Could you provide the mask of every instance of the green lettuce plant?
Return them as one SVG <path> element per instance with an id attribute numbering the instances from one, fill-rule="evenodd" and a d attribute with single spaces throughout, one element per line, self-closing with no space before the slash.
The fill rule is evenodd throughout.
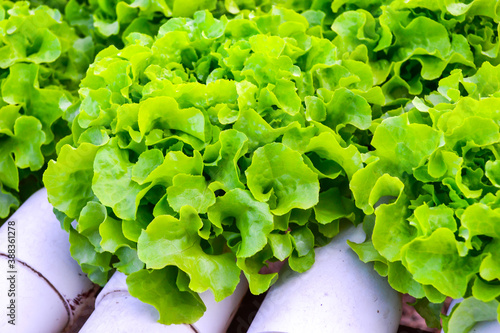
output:
<path id="1" fill-rule="evenodd" d="M 271 7 L 271 2 L 214 1 L 190 3 L 188 17 L 174 18 L 176 3 L 139 1 L 97 2 L 70 1 L 65 8 L 66 18 L 81 36 L 90 35 L 99 52 L 81 83 L 79 107 L 69 116 L 72 132 L 57 144 L 58 159 L 49 163 L 43 182 L 64 228 L 70 232 L 71 253 L 93 281 L 103 285 L 114 268 L 127 274 L 130 294 L 158 308 L 162 324 L 195 322 L 206 310 L 198 294 L 210 289 L 219 301 L 233 292 L 243 272 L 254 294 L 265 292 L 278 277 L 261 271 L 270 262 L 287 260 L 290 268 L 302 273 L 314 263 L 314 247 L 323 245 L 339 232 L 340 223 L 362 223 L 369 238 L 362 244 L 350 244 L 364 262 L 371 262 L 395 289 L 418 298 L 414 305 L 432 327 L 440 326 L 439 312 L 445 297 L 466 298 L 442 324 L 450 332 L 465 331 L 478 321 L 497 318 L 500 293 L 498 270 L 498 189 L 500 178 L 497 164 L 499 132 L 498 6 L 494 1 L 476 0 L 464 4 L 451 1 L 342 1 L 284 2 L 282 7 Z"/>
<path id="2" fill-rule="evenodd" d="M 355 130 L 366 130 L 371 124 L 371 106 L 383 103 L 382 89 L 373 86 L 373 77 L 369 66 L 357 60 L 339 59 L 333 43 L 320 37 L 322 11 L 301 15 L 291 10 L 274 7 L 270 13 L 248 18 L 241 16 L 216 19 L 207 11 L 197 12 L 193 19 L 173 18 L 161 27 L 157 38 L 131 33 L 123 50 L 111 46 L 99 53 L 81 84 L 81 108 L 73 123 L 72 144 L 61 147 L 57 161 L 50 163 L 44 177 L 50 201 L 58 211 L 66 216 L 65 227 L 69 230 L 72 255 L 95 282 L 104 284 L 112 267 L 129 274 L 128 283 L 131 294 L 158 307 L 162 323 L 194 322 L 203 314 L 204 306 L 197 293 L 210 289 L 219 301 L 233 292 L 243 271 L 253 293 L 263 293 L 276 279 L 278 274 L 259 274 L 267 262 L 287 259 L 293 270 L 306 271 L 314 261 L 313 247 L 338 233 L 340 220 L 361 221 L 360 211 L 355 208 L 349 188 L 349 178 L 363 166 L 360 151 L 351 139 Z M 187 306 L 172 309 L 169 302 Z M 334 69 L 343 76 L 330 76 Z"/>
<path id="3" fill-rule="evenodd" d="M 350 185 L 357 206 L 367 215 L 364 226 L 370 237 L 364 244 L 350 244 L 362 260 L 374 262 L 375 268 L 396 290 L 413 295 L 418 300 L 414 305 L 426 319 L 429 326 L 438 328 L 441 305 L 447 296 L 467 299 L 456 308 L 457 314 L 443 320 L 445 330 L 452 332 L 466 332 L 478 321 L 500 319 L 498 303 L 498 263 L 493 260 L 498 236 L 495 231 L 498 188 L 496 165 L 499 133 L 497 112 L 498 82 L 498 3 L 487 1 L 472 1 L 466 5 L 443 1 L 395 1 L 378 8 L 378 2 L 353 2 L 341 2 L 339 8 L 361 8 L 341 14 L 331 27 L 340 34 L 334 39 L 353 50 L 367 46 L 372 67 L 378 62 L 386 62 L 385 70 L 382 86 L 389 106 L 401 105 L 373 121 L 370 131 L 370 152 L 362 156 L 366 166 L 353 176 Z M 368 46 L 367 31 L 372 31 L 371 38 L 379 41 L 375 48 Z M 365 11 L 374 13 L 375 23 Z M 387 53 L 380 61 L 380 49 Z M 387 47 L 379 47 L 384 39 Z M 341 16 L 351 18 L 340 21 Z M 386 32 L 392 36 L 384 38 Z"/>
<path id="4" fill-rule="evenodd" d="M 244 0 L 189 0 L 185 1 L 175 0 L 171 1 L 135 0 L 78 0 L 62 1 L 54 0 L 53 5 L 64 11 L 66 20 L 85 35 L 92 35 L 97 45 L 105 47 L 111 44 L 122 47 L 126 36 L 133 31 L 153 36 L 157 34 L 159 27 L 172 17 L 192 17 L 195 12 L 201 10 L 209 10 L 216 19 L 222 15 L 231 16 L 252 11 L 259 12 L 268 12 L 274 4 L 300 12 L 310 9 L 328 9 L 329 2 L 324 0 L 313 3 L 308 1 Z"/>
<path id="5" fill-rule="evenodd" d="M 398 291 L 410 294 L 423 302 L 442 303 L 447 296 L 467 299 L 458 306 L 457 312 L 472 311 L 481 300 L 489 309 L 481 314 L 481 320 L 495 320 L 500 310 L 498 299 L 500 295 L 500 269 L 497 261 L 499 245 L 498 221 L 500 176 L 498 147 L 500 138 L 498 109 L 500 105 L 499 67 L 486 63 L 472 76 L 465 78 L 460 70 L 453 71 L 451 75 L 440 80 L 438 89 L 422 99 L 415 98 L 409 111 L 383 120 L 376 128 L 371 144 L 375 149 L 367 154 L 367 166 L 355 173 L 350 184 L 357 206 L 367 214 L 375 214 L 375 220 L 365 220 L 367 229 L 372 229 L 371 238 L 362 244 L 350 244 L 364 262 L 375 261 L 377 271 L 388 278 L 392 286 Z M 467 332 L 479 317 L 452 315 L 447 324 L 451 332 Z M 439 308 L 435 307 L 438 311 L 429 320 L 439 326 Z M 375 204 L 385 197 L 385 202 L 376 208 Z"/>
<path id="6" fill-rule="evenodd" d="M 123 45 L 123 40 L 129 33 L 138 31 L 155 36 L 160 25 L 170 16 L 192 15 L 195 10 L 205 8 L 216 10 L 216 1 L 191 1 L 189 7 L 184 0 L 182 7 L 173 3 L 173 8 L 161 1 L 75 1 L 23 1 L 15 2 L 0 0 L 0 220 L 4 219 L 35 191 L 42 186 L 41 177 L 48 160 L 56 157 L 56 144 L 71 132 L 71 123 L 79 108 L 78 87 L 97 51 L 112 45 Z M 235 4 L 231 7 L 233 12 L 239 11 L 239 7 Z M 247 8 L 241 3 L 240 8 Z"/>
<path id="7" fill-rule="evenodd" d="M 35 190 L 41 187 L 41 171 L 47 160 L 55 156 L 55 146 L 59 139 L 70 132 L 67 122 L 73 110 L 73 104 L 78 101 L 77 92 L 78 85 L 93 57 L 94 49 L 90 37 L 79 38 L 63 19 L 60 12 L 45 6 L 30 8 L 29 2 L 20 2 L 0 1 L 0 219 L 4 218 Z"/>

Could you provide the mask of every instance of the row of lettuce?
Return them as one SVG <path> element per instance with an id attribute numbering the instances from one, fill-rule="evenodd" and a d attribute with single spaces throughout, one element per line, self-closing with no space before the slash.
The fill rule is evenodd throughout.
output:
<path id="1" fill-rule="evenodd" d="M 447 296 L 466 299 L 443 324 L 449 332 L 465 332 L 477 321 L 499 317 L 500 281 L 500 161 L 500 79 L 498 29 L 500 6 L 495 1 L 475 0 L 466 4 L 449 1 L 295 1 L 274 3 L 270 1 L 70 1 L 47 2 L 53 8 L 20 2 L 2 2 L 0 8 L 0 217 L 5 217 L 35 189 L 50 158 L 43 182 L 64 228 L 70 233 L 71 253 L 94 282 L 104 285 L 113 269 L 126 273 L 131 294 L 159 309 L 161 323 L 193 323 L 206 309 L 198 294 L 210 289 L 219 301 L 233 292 L 243 272 L 254 294 L 265 292 L 277 279 L 277 273 L 260 273 L 269 262 L 286 260 L 293 270 L 304 273 L 314 262 L 314 247 L 326 244 L 344 224 L 362 224 L 369 238 L 362 244 L 350 244 L 363 261 L 372 263 L 397 291 L 417 297 L 415 306 L 431 326 L 440 327 L 440 307 Z"/>

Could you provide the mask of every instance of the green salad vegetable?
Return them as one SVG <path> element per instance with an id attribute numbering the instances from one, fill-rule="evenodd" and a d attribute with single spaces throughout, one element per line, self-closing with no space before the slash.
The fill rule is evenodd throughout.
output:
<path id="1" fill-rule="evenodd" d="M 291 10 L 275 7 L 269 13 L 250 18 L 216 19 L 207 11 L 196 12 L 193 19 L 175 18 L 162 25 L 156 38 L 136 33 L 129 34 L 126 48 L 109 47 L 98 54 L 81 85 L 81 108 L 73 123 L 72 144 L 61 147 L 57 162 L 51 162 L 44 176 L 51 203 L 66 216 L 65 227 L 69 229 L 72 254 L 94 281 L 104 284 L 112 267 L 127 273 L 130 292 L 135 296 L 158 307 L 163 323 L 195 322 L 202 314 L 204 307 L 197 293 L 210 289 L 219 301 L 233 292 L 243 271 L 254 293 L 262 293 L 276 280 L 277 274 L 259 274 L 266 262 L 288 259 L 291 267 L 300 272 L 307 270 L 314 261 L 314 245 L 338 233 L 340 219 L 360 219 L 349 191 L 349 178 L 363 166 L 360 151 L 350 140 L 353 131 L 367 129 L 371 123 L 371 103 L 380 104 L 383 100 L 382 89 L 374 87 L 370 67 L 355 59 L 338 60 L 335 45 L 320 36 L 321 12 L 310 12 L 310 19 Z M 182 307 L 171 309 L 166 300 L 171 297 L 178 303 L 189 304 L 189 310 Z M 331 69 L 337 69 L 344 77 L 330 77 Z M 75 229 L 68 224 L 74 218 L 79 222 Z M 150 286 L 170 281 L 160 289 Z M 344 111 L 354 105 L 351 114 Z"/>
<path id="2" fill-rule="evenodd" d="M 79 109 L 78 88 L 97 51 L 112 45 L 123 46 L 123 39 L 132 31 L 155 35 L 160 25 L 170 16 L 191 16 L 197 9 L 208 9 L 226 12 L 222 2 L 193 0 L 189 1 L 166 3 L 162 1 L 79 1 L 75 0 L 25 1 L 15 2 L 0 0 L 0 222 L 4 219 L 35 191 L 43 186 L 41 179 L 48 160 L 56 157 L 55 148 L 60 139 L 71 133 L 71 123 Z M 235 3 L 226 5 L 235 13 L 249 6 Z"/>
<path id="3" fill-rule="evenodd" d="M 227 11 L 221 1 L 197 1 L 185 2 L 180 8 L 179 1 L 168 4 L 163 1 L 95 1 L 59 0 L 43 1 L 39 0 L 15 2 L 0 0 L 0 221 L 4 219 L 35 191 L 43 186 L 41 179 L 48 160 L 56 157 L 55 148 L 60 139 L 71 133 L 71 123 L 79 107 L 78 90 L 79 84 L 97 52 L 111 45 L 123 46 L 123 38 L 133 31 L 155 35 L 160 25 L 170 16 L 191 16 L 197 9 L 210 9 L 222 13 Z M 251 5 L 233 3 L 229 8 L 235 13 Z"/>
<path id="4" fill-rule="evenodd" d="M 396 290 L 416 297 L 415 308 L 424 316 L 429 327 L 441 327 L 440 308 L 446 297 L 465 299 L 442 323 L 447 332 L 465 332 L 479 321 L 500 319 L 500 129 L 500 47 L 499 36 L 500 2 L 489 0 L 474 0 L 463 3 L 450 0 L 340 0 L 331 1 L 217 0 L 154 1 L 144 0 L 54 1 L 0 2 L 0 219 L 32 192 L 18 187 L 21 179 L 38 177 L 51 157 L 42 179 L 63 228 L 69 232 L 72 254 L 93 282 L 103 285 L 115 269 L 125 273 L 131 295 L 157 307 L 163 324 L 193 323 L 202 316 L 206 308 L 198 294 L 209 289 L 218 301 L 232 294 L 242 277 L 248 280 L 252 294 L 264 293 L 276 280 L 279 273 L 264 273 L 268 263 L 286 260 L 293 271 L 304 272 L 314 264 L 314 248 L 326 244 L 344 224 L 362 224 L 368 237 L 362 244 L 349 243 L 362 261 L 371 262 Z"/>
<path id="5" fill-rule="evenodd" d="M 367 214 L 375 213 L 375 219 L 365 220 L 367 229 L 372 229 L 371 239 L 362 244 L 350 244 L 363 261 L 376 261 L 375 267 L 380 274 L 387 276 L 392 286 L 398 291 L 411 294 L 422 302 L 442 303 L 447 296 L 467 299 L 457 307 L 457 312 L 472 311 L 480 300 L 488 304 L 488 312 L 481 312 L 482 320 L 496 320 L 500 293 L 500 267 L 497 259 L 499 248 L 499 178 L 500 106 L 500 67 L 485 62 L 472 77 L 464 77 L 460 69 L 452 71 L 451 75 L 440 80 L 437 90 L 422 98 L 415 97 L 411 110 L 383 120 L 375 129 L 371 143 L 375 149 L 368 154 L 367 165 L 353 176 L 351 186 L 357 206 Z M 475 322 L 475 317 L 452 315 L 448 323 L 450 332 L 466 332 Z M 436 307 L 428 320 L 438 327 L 440 308 Z M 384 203 L 375 208 L 375 204 L 383 198 Z"/>
<path id="6" fill-rule="evenodd" d="M 79 111 L 78 87 L 96 53 L 111 45 L 123 47 L 126 36 L 134 32 L 154 36 L 169 17 L 192 16 L 196 10 L 209 9 L 217 18 L 223 14 L 234 15 L 251 10 L 268 11 L 275 0 L 256 1 L 230 1 L 212 0 L 166 1 L 60 0 L 7 1 L 0 0 L 0 86 L 5 92 L 0 91 L 0 181 L 0 221 L 2 221 L 35 191 L 43 186 L 41 179 L 47 161 L 55 156 L 55 147 L 61 138 L 69 134 L 73 118 Z M 308 8 L 308 3 L 282 2 L 283 6 L 302 11 Z M 20 121 L 15 127 L 15 122 L 22 116 Z M 25 116 L 33 117 L 28 120 Z"/>
<path id="7" fill-rule="evenodd" d="M 74 110 L 73 104 L 78 101 L 77 88 L 94 56 L 94 46 L 90 37 L 81 37 L 63 20 L 60 12 L 45 6 L 30 8 L 29 2 L 20 2 L 0 1 L 0 219 L 7 217 L 11 211 L 42 185 L 40 181 L 43 167 L 50 158 L 55 158 L 55 146 L 59 139 L 69 134 L 70 130 L 67 122 Z"/>

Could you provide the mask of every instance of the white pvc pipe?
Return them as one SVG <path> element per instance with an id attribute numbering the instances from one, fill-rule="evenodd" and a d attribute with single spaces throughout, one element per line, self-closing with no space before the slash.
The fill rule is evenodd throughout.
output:
<path id="1" fill-rule="evenodd" d="M 277 282 L 270 290 L 259 310 L 247 333 L 280 332 L 293 333 L 314 332 L 385 333 L 396 332 L 399 326 L 402 309 L 400 295 L 390 287 L 385 278 L 378 275 L 370 264 L 362 263 L 346 242 L 347 239 L 359 243 L 365 239 L 365 234 L 359 225 L 357 229 L 352 227 L 340 233 L 326 246 L 316 249 L 315 263 L 312 268 L 304 273 L 297 273 L 292 271 L 287 267 L 283 269 Z"/>
<path id="2" fill-rule="evenodd" d="M 200 295 L 206 306 L 207 310 L 199 321 L 191 325 L 165 325 L 158 323 L 159 315 L 158 311 L 151 305 L 143 303 L 129 294 L 126 282 L 126 276 L 120 272 L 116 272 L 97 297 L 95 310 L 80 331 L 80 333 L 121 333 L 125 332 L 144 333 L 222 333 L 226 331 L 248 287 L 246 280 L 243 278 L 233 294 L 218 303 L 214 299 L 213 295 L 208 291 Z"/>
<path id="3" fill-rule="evenodd" d="M 68 234 L 61 228 L 60 223 L 53 213 L 52 208 L 47 199 L 46 189 L 41 189 L 30 197 L 4 224 L 0 229 L 0 269 L 1 273 L 0 284 L 0 306 L 3 310 L 0 322 L 0 332 L 38 332 L 42 333 L 61 332 L 71 324 L 85 302 L 85 298 L 93 292 L 94 286 L 82 272 L 76 261 L 70 256 Z M 15 250 L 15 261 L 9 261 L 9 244 L 11 255 L 14 244 Z M 8 322 L 14 317 L 6 317 L 5 312 L 15 314 L 15 326 Z M 12 301 L 14 305 L 14 311 L 4 309 L 10 305 Z M 9 295 L 9 289 L 14 293 Z"/>
<path id="4" fill-rule="evenodd" d="M 497 321 L 483 321 L 485 322 L 480 322 L 475 325 L 469 332 L 470 333 L 496 333 L 500 332 L 500 323 Z M 447 315 L 449 315 L 454 307 L 455 306 L 460 303 L 463 299 L 454 299 L 450 304 L 449 309 L 448 307 Z M 444 333 L 444 330 L 441 330 L 441 333 Z"/>

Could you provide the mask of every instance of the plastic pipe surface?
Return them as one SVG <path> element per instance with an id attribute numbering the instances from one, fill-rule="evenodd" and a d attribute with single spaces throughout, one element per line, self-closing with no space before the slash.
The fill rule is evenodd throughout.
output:
<path id="1" fill-rule="evenodd" d="M 396 332 L 399 326 L 402 308 L 400 295 L 390 287 L 385 278 L 378 275 L 371 264 L 362 263 L 346 242 L 347 239 L 357 243 L 364 241 L 365 235 L 360 225 L 358 228 L 351 227 L 341 232 L 326 246 L 316 249 L 315 263 L 310 270 L 300 274 L 292 271 L 289 267 L 284 267 L 277 282 L 270 290 L 249 329 L 248 333 L 278 332 L 295 333 L 313 332 L 366 333 L 385 333 Z"/>
<path id="2" fill-rule="evenodd" d="M 129 294 L 126 283 L 126 276 L 120 272 L 116 272 L 97 297 L 95 310 L 80 331 L 80 333 L 121 333 L 125 332 L 144 333 L 225 333 L 248 287 L 246 280 L 243 278 L 233 294 L 220 302 L 215 302 L 213 295 L 207 291 L 200 295 L 205 304 L 207 309 L 203 317 L 193 325 L 165 325 L 158 323 L 159 315 L 158 311 L 151 305 L 143 303 Z"/>
<path id="3" fill-rule="evenodd" d="M 86 297 L 93 292 L 94 286 L 82 272 L 76 261 L 70 256 L 68 234 L 61 228 L 60 223 L 53 213 L 53 209 L 47 199 L 46 189 L 41 189 L 30 197 L 3 225 L 0 229 L 0 267 L 4 273 L 0 279 L 0 305 L 4 310 L 9 304 L 14 304 L 14 310 L 7 310 L 11 316 L 2 315 L 0 322 L 0 332 L 30 332 L 45 333 L 60 332 L 70 325 L 80 309 Z M 8 323 L 13 317 L 15 325 Z M 15 260 L 10 260 L 15 256 Z"/>

